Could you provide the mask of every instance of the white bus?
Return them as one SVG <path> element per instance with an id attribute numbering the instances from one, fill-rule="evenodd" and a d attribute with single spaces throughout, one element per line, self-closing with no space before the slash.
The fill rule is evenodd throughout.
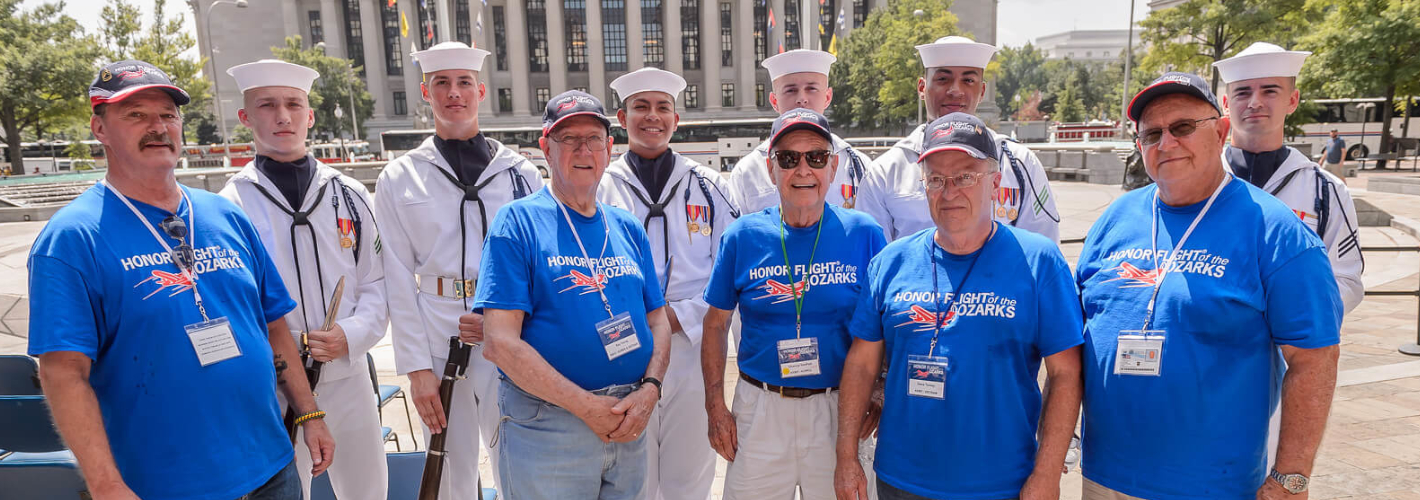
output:
<path id="1" fill-rule="evenodd" d="M 1309 101 L 1319 106 L 1314 122 L 1302 126 L 1303 134 L 1294 138 L 1295 142 L 1310 143 L 1313 156 L 1319 154 L 1333 129 L 1338 131 L 1338 136 L 1346 142 L 1346 160 L 1357 160 L 1379 152 L 1382 129 L 1381 122 L 1383 98 L 1356 98 L 1352 99 L 1317 99 Z M 1413 138 L 1420 135 L 1420 97 L 1411 97 L 1410 102 L 1410 113 L 1408 134 L 1403 134 Z M 1393 146 L 1396 139 L 1401 138 L 1406 125 L 1403 113 L 1393 112 L 1391 131 Z M 1397 101 L 1407 98 L 1398 97 Z"/>
<path id="2" fill-rule="evenodd" d="M 774 118 L 764 118 L 682 121 L 671 138 L 677 153 L 709 167 L 723 171 L 731 170 L 737 161 L 751 151 L 768 137 Z M 542 130 L 540 126 L 517 127 L 483 127 L 480 131 L 487 137 L 495 140 L 529 158 L 546 176 L 546 160 L 538 145 Z M 416 147 L 434 133 L 433 129 L 385 131 L 381 135 L 381 144 L 385 159 L 393 159 Z M 627 151 L 626 133 L 613 119 L 612 136 L 616 139 L 613 152 L 619 154 Z"/>

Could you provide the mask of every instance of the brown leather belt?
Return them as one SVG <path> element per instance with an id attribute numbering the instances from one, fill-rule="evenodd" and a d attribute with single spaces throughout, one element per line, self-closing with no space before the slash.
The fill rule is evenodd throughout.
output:
<path id="1" fill-rule="evenodd" d="M 740 372 L 740 379 L 764 390 L 788 398 L 804 398 L 819 394 L 823 394 L 837 389 L 836 387 L 823 389 L 809 389 L 777 386 L 760 381 L 742 372 Z"/>

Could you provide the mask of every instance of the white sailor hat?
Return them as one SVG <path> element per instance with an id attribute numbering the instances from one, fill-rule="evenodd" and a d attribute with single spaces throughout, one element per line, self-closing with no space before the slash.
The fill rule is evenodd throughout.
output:
<path id="1" fill-rule="evenodd" d="M 677 99 L 680 92 L 684 90 L 687 85 L 686 81 L 680 76 L 668 71 L 651 67 L 647 67 L 625 74 L 611 82 L 610 86 L 615 91 L 618 98 L 624 101 L 639 93 L 649 91 L 661 92 L 669 95 L 673 101 Z"/>
<path id="2" fill-rule="evenodd" d="M 491 52 L 471 47 L 463 43 L 455 41 L 447 41 L 435 45 L 426 50 L 413 52 L 411 56 L 418 65 L 422 74 L 426 74 L 444 70 L 455 69 L 481 71 L 484 60 Z"/>
<path id="3" fill-rule="evenodd" d="M 948 36 L 937 39 L 934 43 L 916 46 L 924 68 L 931 68 L 949 66 L 980 68 L 985 69 L 998 48 L 992 45 L 976 42 L 968 38 L 960 36 Z"/>
<path id="4" fill-rule="evenodd" d="M 1215 62 L 1213 66 L 1217 68 L 1221 80 L 1225 83 L 1261 78 L 1276 77 L 1297 77 L 1305 60 L 1312 52 L 1302 51 L 1288 51 L 1279 46 L 1264 42 L 1256 42 L 1233 57 Z"/>
<path id="5" fill-rule="evenodd" d="M 241 92 L 256 88 L 278 86 L 295 88 L 309 93 L 313 80 L 320 76 L 318 72 L 305 66 L 274 59 L 265 59 L 228 68 L 227 73 L 235 79 L 238 87 Z"/>
<path id="6" fill-rule="evenodd" d="M 828 75 L 831 66 L 836 60 L 835 56 L 827 52 L 808 49 L 795 49 L 772 56 L 762 61 L 761 65 L 769 71 L 770 82 L 782 76 L 795 73 L 808 72 L 817 73 Z"/>

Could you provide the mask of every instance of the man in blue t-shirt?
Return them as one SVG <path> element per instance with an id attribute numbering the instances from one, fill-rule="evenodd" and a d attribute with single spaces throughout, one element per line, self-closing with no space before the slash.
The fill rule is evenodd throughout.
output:
<path id="1" fill-rule="evenodd" d="M 861 425 L 873 384 L 887 361 L 885 400 L 876 451 L 877 494 L 879 499 L 952 499 L 1059 498 L 1060 479 L 1079 410 L 1082 384 L 1080 376 L 1081 313 L 1070 271 L 1055 242 L 1037 234 L 992 220 L 992 196 L 1001 184 L 997 145 L 981 120 L 965 113 L 950 113 L 925 126 L 921 162 L 930 217 L 936 225 L 892 242 L 873 261 L 852 322 L 854 339 L 843 373 L 835 484 L 839 498 L 868 499 L 869 483 L 856 459 Z M 1044 409 L 1037 375 L 1043 358 L 1048 372 Z"/>
<path id="2" fill-rule="evenodd" d="M 160 69 L 142 61 L 120 61 L 104 67 L 89 89 L 93 112 L 90 129 L 104 147 L 110 168 L 105 179 L 55 214 L 35 241 L 29 259 L 31 307 L 29 354 L 39 357 L 43 388 L 61 435 L 72 450 L 94 498 L 162 500 L 299 499 L 302 491 L 275 392 L 280 387 L 298 414 L 317 475 L 330 465 L 335 446 L 302 371 L 294 368 L 299 355 L 283 316 L 296 307 L 251 223 L 234 204 L 216 195 L 179 186 L 173 175 L 183 125 L 178 107 L 190 100 Z"/>
<path id="3" fill-rule="evenodd" d="M 540 143 L 550 163 L 550 187 L 499 209 L 485 242 L 474 306 L 484 314 L 485 356 L 503 372 L 499 404 L 502 417 L 494 438 L 500 442 L 500 485 L 508 497 L 521 500 L 599 499 L 604 500 L 639 499 L 644 488 L 647 463 L 644 430 L 659 399 L 670 350 L 670 327 L 650 245 L 641 223 L 626 211 L 597 203 L 598 184 L 610 161 L 610 124 L 598 99 L 582 92 L 568 91 L 548 101 Z"/>
<path id="4" fill-rule="evenodd" d="M 1138 130 L 1137 141 L 1154 186 L 1128 192 L 1113 203 L 1090 230 L 1077 267 L 1085 321 L 1083 449 L 1084 498 L 1217 499 L 1285 498 L 1304 492 L 1323 433 L 1335 386 L 1342 305 L 1322 242 L 1280 200 L 1224 171 L 1221 154 L 1230 127 L 1205 81 L 1194 74 L 1167 73 L 1135 96 L 1127 110 Z M 1268 471 L 1268 417 L 1280 404 L 1281 426 L 1274 468 Z"/>
<path id="5" fill-rule="evenodd" d="M 886 244 L 881 228 L 868 215 L 824 202 L 838 162 L 826 118 L 815 111 L 800 108 L 783 113 L 772 126 L 767 164 L 763 165 L 778 188 L 779 205 L 738 218 L 725 233 L 704 296 L 709 308 L 704 321 L 701 358 L 712 448 L 731 462 L 725 476 L 724 499 L 792 498 L 797 487 L 805 498 L 832 498 L 839 379 L 850 340 L 848 328 L 869 260 Z M 740 381 L 736 386 L 733 413 L 724 405 L 724 387 L 727 335 L 730 318 L 736 308 L 742 316 L 742 336 L 737 350 Z"/>
<path id="6" fill-rule="evenodd" d="M 1346 178 L 1343 162 L 1345 158 L 1346 145 L 1344 140 L 1340 138 L 1337 129 L 1330 130 L 1330 139 L 1326 141 L 1322 150 L 1323 164 L 1323 168 L 1337 177 L 1344 183 Z"/>

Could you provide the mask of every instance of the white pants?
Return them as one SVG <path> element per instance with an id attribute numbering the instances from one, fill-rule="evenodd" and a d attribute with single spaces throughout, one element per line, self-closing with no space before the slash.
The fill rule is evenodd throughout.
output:
<path id="1" fill-rule="evenodd" d="M 704 408 L 705 399 L 699 348 L 691 344 L 684 334 L 673 334 L 670 351 L 670 365 L 663 384 L 665 390 L 647 426 L 646 432 L 647 478 L 645 498 L 649 500 L 709 500 L 715 471 L 715 453 L 708 443 L 708 418 Z"/>
<path id="2" fill-rule="evenodd" d="M 318 407 L 327 413 L 324 420 L 337 444 L 335 458 L 327 472 L 335 495 L 342 500 L 385 500 L 387 490 L 388 476 L 375 392 L 362 355 L 357 363 L 361 368 L 351 375 L 338 380 L 320 380 L 315 390 Z M 312 460 L 302 430 L 298 430 L 295 448 L 295 459 L 305 497 L 310 497 Z"/>
<path id="3" fill-rule="evenodd" d="M 733 404 L 738 443 L 736 458 L 727 469 L 724 486 L 724 500 L 794 500 L 796 486 L 804 499 L 835 499 L 833 484 L 836 461 L 836 441 L 838 429 L 838 391 L 801 398 L 786 398 L 746 383 L 739 383 L 736 387 Z M 870 493 L 874 490 L 871 466 L 865 467 Z"/>
<path id="4" fill-rule="evenodd" d="M 454 385 L 451 405 L 448 401 L 440 402 L 449 407 L 446 432 L 450 433 L 445 443 L 445 455 L 439 500 L 476 500 L 480 498 L 478 490 L 480 449 L 484 446 L 481 440 L 493 435 L 499 417 L 497 405 L 497 368 L 482 356 L 482 347 L 473 347 L 465 379 L 457 381 Z M 433 371 L 441 380 L 447 360 L 441 356 L 433 359 Z M 421 427 L 426 444 L 431 437 L 428 427 L 421 423 Z M 497 466 L 497 452 L 489 453 L 496 476 Z"/>

